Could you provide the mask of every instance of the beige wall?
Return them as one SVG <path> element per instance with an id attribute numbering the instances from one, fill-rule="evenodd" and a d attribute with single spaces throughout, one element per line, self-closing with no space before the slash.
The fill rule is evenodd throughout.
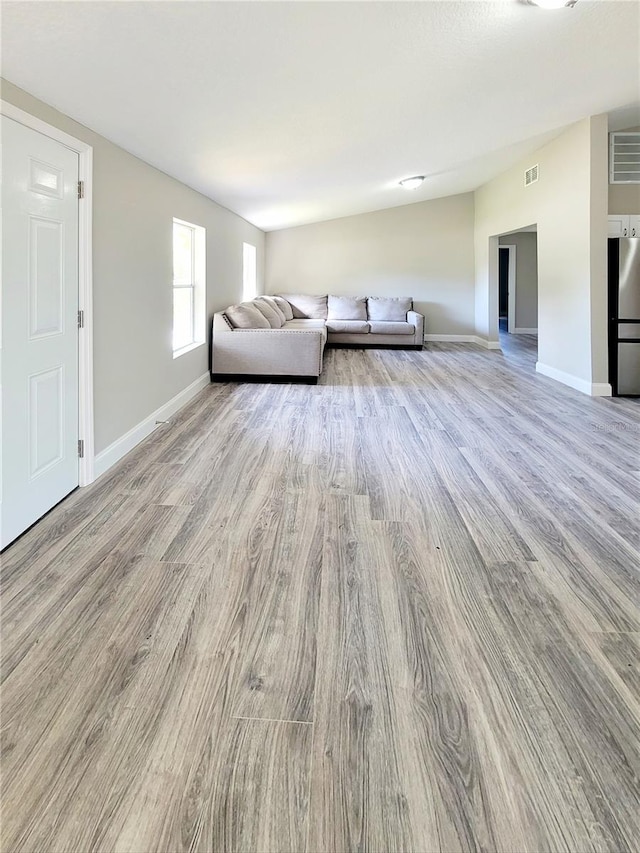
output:
<path id="1" fill-rule="evenodd" d="M 640 215 L 640 184 L 631 185 L 617 184 L 609 184 L 608 189 L 608 210 L 610 214 L 631 214 Z"/>
<path id="2" fill-rule="evenodd" d="M 591 326 L 591 382 L 604 384 L 608 382 L 608 271 L 607 266 L 608 242 L 608 147 L 607 116 L 601 115 L 593 118 L 589 121 L 590 137 L 590 304 Z"/>
<path id="3" fill-rule="evenodd" d="M 538 251 L 538 295 L 539 362 L 547 368 L 586 384 L 606 382 L 607 370 L 606 347 L 606 300 L 607 116 L 595 116 L 574 124 L 555 139 L 522 162 L 476 191 L 475 203 L 476 221 L 476 327 L 478 335 L 497 341 L 497 236 L 537 223 Z M 523 170 L 536 163 L 540 166 L 540 180 L 529 188 L 524 187 Z M 592 327 L 592 307 L 596 314 Z"/>
<path id="4" fill-rule="evenodd" d="M 445 334 L 474 334 L 473 194 L 464 194 L 268 233 L 266 237 L 266 288 L 269 293 L 288 292 L 412 296 L 418 310 L 426 315 L 426 332 Z"/>
<path id="5" fill-rule="evenodd" d="M 172 220 L 174 216 L 205 227 L 207 232 L 207 316 L 242 297 L 242 241 L 250 242 L 258 247 L 259 289 L 263 289 L 264 233 L 212 201 L 147 164 L 3 80 L 1 98 L 93 146 L 94 164 L 93 255 L 95 447 L 97 454 L 208 371 L 207 345 L 174 359 L 172 355 Z"/>
<path id="6" fill-rule="evenodd" d="M 533 232 L 520 232 L 502 236 L 499 241 L 501 245 L 516 245 L 515 329 L 537 329 L 538 299 L 537 241 L 537 234 Z"/>

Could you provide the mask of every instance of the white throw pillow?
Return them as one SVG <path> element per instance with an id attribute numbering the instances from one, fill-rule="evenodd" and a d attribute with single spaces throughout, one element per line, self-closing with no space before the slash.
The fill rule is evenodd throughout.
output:
<path id="1" fill-rule="evenodd" d="M 411 298 L 405 297 L 369 297 L 367 301 L 368 319 L 376 321 L 385 321 L 406 322 L 407 318 L 407 312 L 413 309 L 413 303 Z"/>
<path id="2" fill-rule="evenodd" d="M 272 296 L 274 302 L 278 305 L 282 312 L 284 316 L 285 321 L 292 320 L 293 318 L 293 312 L 291 306 L 287 300 L 280 296 Z"/>
<path id="3" fill-rule="evenodd" d="M 366 297 L 360 297 L 340 296 L 328 295 L 328 320 L 367 320 L 367 312 Z"/>
<path id="4" fill-rule="evenodd" d="M 242 329 L 265 328 L 271 328 L 270 323 L 253 303 L 248 302 L 230 306 L 224 312 L 233 327 Z"/>
<path id="5" fill-rule="evenodd" d="M 283 324 L 282 314 L 273 306 L 269 304 L 263 297 L 259 297 L 253 300 L 253 304 L 266 318 L 271 328 L 279 329 Z"/>
<path id="6" fill-rule="evenodd" d="M 263 300 L 271 306 L 276 312 L 281 319 L 281 326 L 285 322 L 287 318 L 283 310 L 279 304 L 273 296 L 267 295 L 262 295 L 259 299 Z"/>

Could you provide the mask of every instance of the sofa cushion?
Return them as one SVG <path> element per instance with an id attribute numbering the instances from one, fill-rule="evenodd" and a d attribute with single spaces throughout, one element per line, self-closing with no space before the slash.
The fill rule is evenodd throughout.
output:
<path id="1" fill-rule="evenodd" d="M 253 303 L 257 308 L 265 317 L 268 321 L 271 328 L 280 329 L 284 322 L 282 313 L 264 297 L 259 297 L 253 300 Z"/>
<path id="2" fill-rule="evenodd" d="M 407 322 L 381 321 L 369 321 L 370 330 L 372 334 L 380 334 L 413 335 L 415 332 L 415 326 L 412 324 Z"/>
<path id="3" fill-rule="evenodd" d="M 368 319 L 376 321 L 393 321 L 406 322 L 407 312 L 411 310 L 413 306 L 412 299 L 407 297 L 369 297 L 367 301 Z"/>
<path id="4" fill-rule="evenodd" d="M 293 319 L 293 312 L 290 304 L 287 300 L 280 296 L 271 297 L 278 306 L 282 312 L 285 320 L 289 320 Z"/>
<path id="5" fill-rule="evenodd" d="M 291 305 L 294 319 L 327 319 L 327 296 L 318 296 L 303 294 L 281 294 Z"/>
<path id="6" fill-rule="evenodd" d="M 369 330 L 369 323 L 365 320 L 331 320 L 331 319 L 326 322 L 327 332 L 332 333 L 368 334 Z"/>
<path id="7" fill-rule="evenodd" d="M 327 316 L 328 320 L 367 320 L 367 316 L 366 297 L 334 296 L 329 294 L 328 299 L 328 311 Z"/>
<path id="8" fill-rule="evenodd" d="M 325 325 L 325 321 L 323 320 L 301 318 L 299 319 L 295 319 L 285 322 L 284 328 L 299 329 L 324 329 Z"/>
<path id="9" fill-rule="evenodd" d="M 269 321 L 265 317 L 252 302 L 247 302 L 237 305 L 233 305 L 226 309 L 224 313 L 231 324 L 235 328 L 271 328 Z"/>
<path id="10" fill-rule="evenodd" d="M 286 321 L 283 327 L 284 329 L 320 331 L 323 335 L 323 339 L 326 341 L 327 334 L 326 325 L 324 320 L 310 319 L 303 318 Z"/>

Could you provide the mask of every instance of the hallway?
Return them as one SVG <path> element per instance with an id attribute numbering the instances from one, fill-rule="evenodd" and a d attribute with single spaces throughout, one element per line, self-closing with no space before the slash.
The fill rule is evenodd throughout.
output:
<path id="1" fill-rule="evenodd" d="M 507 333 L 507 323 L 506 318 L 500 318 L 499 325 L 499 339 L 501 348 L 505 358 L 515 365 L 525 368 L 530 367 L 535 373 L 535 366 L 538 354 L 538 335 L 512 334 Z"/>

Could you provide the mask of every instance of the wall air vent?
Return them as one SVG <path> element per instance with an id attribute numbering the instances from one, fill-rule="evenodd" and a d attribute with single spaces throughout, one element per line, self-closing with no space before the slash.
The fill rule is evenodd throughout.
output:
<path id="1" fill-rule="evenodd" d="M 540 165 L 536 164 L 525 171 L 524 176 L 524 183 L 525 187 L 529 186 L 534 183 L 538 181 L 539 173 L 539 166 Z"/>
<path id="2" fill-rule="evenodd" d="M 609 183 L 614 184 L 633 184 L 640 183 L 640 132 L 616 132 L 610 134 L 609 159 Z"/>

